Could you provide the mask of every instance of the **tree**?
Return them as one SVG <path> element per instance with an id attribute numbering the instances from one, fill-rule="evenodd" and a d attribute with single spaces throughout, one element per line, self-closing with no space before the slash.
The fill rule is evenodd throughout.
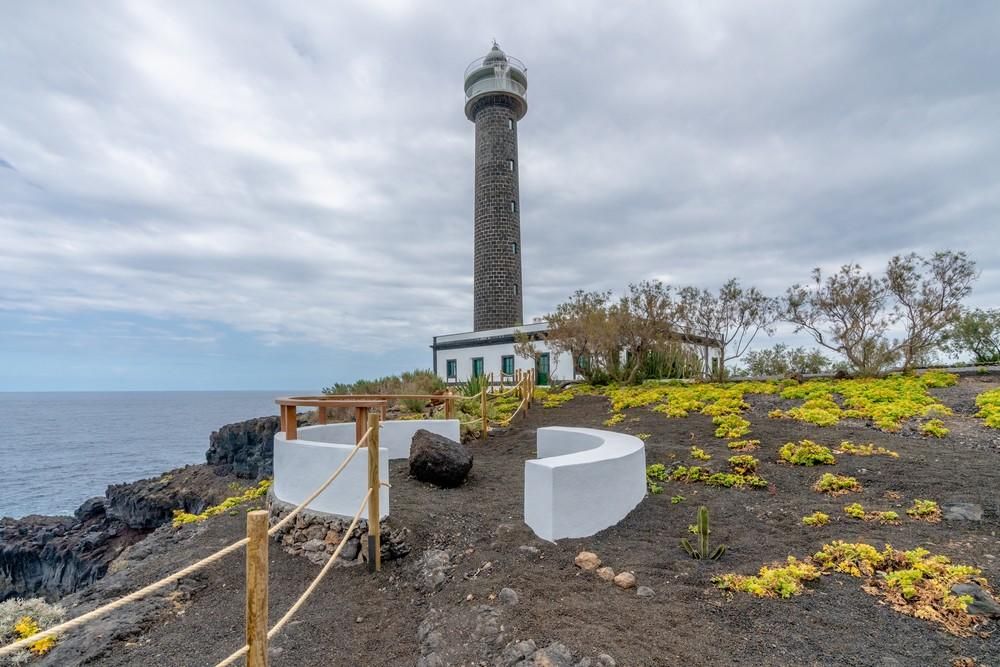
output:
<path id="1" fill-rule="evenodd" d="M 903 256 L 895 256 L 890 260 L 886 273 L 888 289 L 898 302 L 901 320 L 904 325 L 905 335 L 900 345 L 904 371 L 911 370 L 916 360 L 926 356 L 942 343 L 948 326 L 958 319 L 961 313 L 961 302 L 972 290 L 972 286 L 978 275 L 974 264 L 964 252 L 941 251 L 936 253 L 928 260 L 914 253 Z"/>
<path id="2" fill-rule="evenodd" d="M 707 367 L 708 349 L 705 349 L 706 373 L 711 372 L 720 381 L 724 380 L 726 373 L 725 366 L 726 362 L 739 358 L 749 347 L 760 332 L 772 333 L 774 323 L 778 317 L 777 300 L 763 295 L 755 286 L 745 289 L 740 286 L 738 279 L 732 278 L 721 287 L 717 295 L 706 290 L 693 287 L 684 287 L 680 292 L 680 318 L 684 326 L 681 335 L 693 339 L 715 338 L 719 342 L 721 361 L 714 370 Z"/>
<path id="3" fill-rule="evenodd" d="M 520 330 L 515 330 L 514 335 L 514 351 L 515 355 L 530 361 L 534 365 L 536 362 L 539 352 L 535 346 L 535 341 L 531 335 Z M 549 368 L 549 372 L 550 384 L 552 379 L 556 377 L 558 366 L 559 355 L 557 354 L 550 357 Z"/>
<path id="4" fill-rule="evenodd" d="M 886 311 L 888 292 L 887 280 L 863 273 L 859 264 L 848 264 L 824 280 L 820 268 L 812 271 L 812 288 L 796 284 L 788 289 L 784 301 L 784 319 L 796 326 L 795 332 L 807 331 L 819 345 L 843 355 L 854 369 L 864 375 L 876 375 L 897 358 L 899 352 L 885 340 L 885 333 L 895 321 L 894 314 Z"/>
<path id="5" fill-rule="evenodd" d="M 549 324 L 547 341 L 551 349 L 558 354 L 568 352 L 574 360 L 575 371 L 592 383 L 598 384 L 610 382 L 637 383 L 652 373 L 680 374 L 690 369 L 690 361 L 679 348 L 672 332 L 676 329 L 677 306 L 670 287 L 658 281 L 645 281 L 630 285 L 623 296 L 614 301 L 611 291 L 595 292 L 578 291 L 546 317 Z"/>
<path id="6" fill-rule="evenodd" d="M 574 370 L 590 382 L 601 379 L 594 374 L 603 369 L 617 340 L 617 332 L 612 329 L 613 325 L 608 311 L 612 292 L 585 292 L 579 289 L 565 302 L 557 306 L 554 312 L 545 317 L 548 323 L 547 341 L 556 358 L 563 352 L 568 352 L 573 360 Z M 530 342 L 518 341 L 521 355 L 534 357 L 535 351 Z M 585 366 L 579 363 L 583 358 L 589 362 Z"/>
<path id="7" fill-rule="evenodd" d="M 1000 362 L 1000 309 L 986 310 L 976 310 L 964 313 L 955 320 L 947 334 L 947 348 L 956 354 L 970 353 L 976 363 L 995 363 Z"/>
<path id="8" fill-rule="evenodd" d="M 915 254 L 893 257 L 888 265 L 885 276 L 877 277 L 863 271 L 858 264 L 843 265 L 838 272 L 824 278 L 819 268 L 813 270 L 811 286 L 794 285 L 787 290 L 783 303 L 783 319 L 795 325 L 796 332 L 805 331 L 821 346 L 843 355 L 854 370 L 863 375 L 871 376 L 879 374 L 902 356 L 904 369 L 909 370 L 918 359 L 927 357 L 942 341 L 944 331 L 960 311 L 961 300 L 968 295 L 977 276 L 974 263 L 962 252 L 941 251 L 927 259 Z M 904 334 L 901 339 L 889 339 L 888 334 L 896 324 L 901 324 Z"/>
<path id="9" fill-rule="evenodd" d="M 770 376 L 775 375 L 782 376 L 794 374 L 818 374 L 829 368 L 831 364 L 830 360 L 817 349 L 807 349 L 803 347 L 790 348 L 785 344 L 779 343 L 770 348 L 749 351 L 745 356 L 746 374 L 754 376 Z"/>

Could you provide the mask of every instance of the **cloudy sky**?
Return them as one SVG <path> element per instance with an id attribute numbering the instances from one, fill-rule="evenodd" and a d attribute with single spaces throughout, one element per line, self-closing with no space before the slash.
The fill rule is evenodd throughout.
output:
<path id="1" fill-rule="evenodd" d="M 714 288 L 733 275 L 776 295 L 818 265 L 828 269 L 853 260 L 875 271 L 894 253 L 949 248 L 968 251 L 983 271 L 970 305 L 1000 305 L 1000 4 L 993 2 L 574 2 L 559 3 L 289 2 L 3 3 L 0 16 L 0 390 L 244 388 L 307 388 L 430 364 L 431 336 L 471 329 L 473 127 L 463 116 L 462 71 L 496 39 L 528 65 L 530 111 L 519 127 L 526 316 L 541 316 L 575 289 L 617 288 L 644 277 Z"/>

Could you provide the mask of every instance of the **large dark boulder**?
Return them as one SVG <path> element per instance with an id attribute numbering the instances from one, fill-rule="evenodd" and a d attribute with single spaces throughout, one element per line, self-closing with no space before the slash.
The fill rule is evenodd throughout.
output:
<path id="1" fill-rule="evenodd" d="M 420 428 L 412 437 L 409 459 L 409 469 L 412 476 L 419 480 L 447 488 L 458 486 L 465 480 L 473 464 L 473 454 L 462 444 Z"/>

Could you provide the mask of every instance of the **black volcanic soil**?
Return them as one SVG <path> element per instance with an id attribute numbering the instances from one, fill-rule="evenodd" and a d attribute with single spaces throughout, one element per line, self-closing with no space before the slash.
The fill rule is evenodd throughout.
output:
<path id="1" fill-rule="evenodd" d="M 335 568 L 293 622 L 272 644 L 272 665 L 414 665 L 420 652 L 416 630 L 431 608 L 451 612 L 489 601 L 503 587 L 513 587 L 521 601 L 501 611 L 508 639 L 533 639 L 540 647 L 561 640 L 578 658 L 608 653 L 621 665 L 826 665 L 945 666 L 961 656 L 978 659 L 980 665 L 1000 666 L 1000 638 L 994 621 L 989 638 L 955 638 L 927 622 L 896 613 L 861 590 L 861 580 L 835 574 L 808 585 L 812 592 L 783 602 L 725 595 L 710 584 L 712 576 L 729 571 L 753 573 L 764 563 L 809 554 L 835 538 L 907 549 L 920 546 L 980 568 L 991 582 L 1000 582 L 1000 468 L 1000 432 L 986 429 L 970 416 L 970 396 L 997 384 L 969 378 L 937 395 L 959 410 L 945 421 L 954 434 L 939 441 L 907 432 L 886 435 L 858 422 L 826 428 L 765 417 L 780 399 L 751 396 L 752 437 L 762 440 L 760 473 L 774 484 L 769 490 L 728 490 L 668 482 L 664 494 L 650 495 L 618 525 L 593 537 L 550 544 L 538 540 L 522 523 L 523 461 L 534 456 L 534 428 L 547 425 L 602 427 L 609 410 L 605 398 L 580 397 L 557 409 L 532 408 L 527 418 L 483 444 L 473 443 L 475 463 L 470 481 L 459 489 L 439 490 L 407 478 L 405 461 L 392 463 L 391 521 L 412 531 L 413 554 L 371 576 L 360 568 Z M 91 665 L 213 665 L 243 643 L 243 555 L 236 555 L 181 584 L 169 597 L 145 603 L 143 611 L 108 618 Z M 152 580 L 243 535 L 243 516 L 223 516 L 195 528 L 160 529 L 132 562 L 69 601 L 89 606 Z M 630 410 L 618 430 L 647 434 L 647 463 L 689 461 L 688 450 L 693 442 L 714 455 L 716 468 L 729 454 L 724 441 L 713 437 L 710 418 L 698 415 L 672 420 L 645 408 Z M 907 519 L 900 526 L 881 526 L 845 519 L 841 507 L 856 500 L 871 509 L 895 509 L 902 514 L 914 498 L 979 503 L 986 511 L 982 522 L 928 524 Z M 785 442 L 804 438 L 832 445 L 844 439 L 875 443 L 899 452 L 901 458 L 840 456 L 835 466 L 804 468 L 776 464 L 776 450 Z M 272 543 L 270 600 L 272 622 L 286 610 L 320 568 L 301 558 L 289 556 Z M 713 539 L 730 547 L 720 563 L 690 560 L 678 546 L 700 503 L 711 508 Z M 655 596 L 643 599 L 574 568 L 573 557 L 582 549 L 594 551 L 615 570 L 634 570 L 639 584 L 653 587 Z M 457 564 L 444 588 L 433 595 L 416 591 L 414 564 L 422 550 L 448 548 Z M 826 471 L 855 475 L 864 486 L 864 493 L 831 499 L 809 490 L 813 480 Z M 69 635 L 44 663 L 64 665 L 80 662 L 80 645 Z M 818 530 L 800 526 L 800 517 L 815 510 L 828 512 L 835 522 Z M 478 664 L 470 643 L 468 659 L 452 664 Z M 449 636 L 460 655 L 465 637 Z M 884 498 L 889 490 L 902 495 L 898 501 Z M 670 503 L 676 493 L 687 497 L 681 504 Z"/>

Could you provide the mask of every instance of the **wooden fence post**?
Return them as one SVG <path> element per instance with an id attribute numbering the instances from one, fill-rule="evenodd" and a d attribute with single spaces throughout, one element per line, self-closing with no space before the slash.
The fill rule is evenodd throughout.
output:
<path id="1" fill-rule="evenodd" d="M 487 397 L 487 384 L 484 384 L 481 395 L 481 439 L 485 442 L 488 436 Z"/>
<path id="2" fill-rule="evenodd" d="M 249 540 L 246 553 L 246 600 L 245 623 L 246 642 L 248 646 L 247 667 L 266 667 L 268 663 L 268 646 L 267 642 L 268 622 L 268 524 L 269 511 L 265 510 L 247 512 L 247 536 Z"/>
<path id="3" fill-rule="evenodd" d="M 356 433 L 355 440 L 356 444 L 360 442 L 367 430 L 369 411 L 367 407 L 355 407 L 355 427 Z"/>
<path id="4" fill-rule="evenodd" d="M 327 422 L 327 408 L 322 406 L 317 408 L 316 423 L 320 425 L 325 425 Z"/>
<path id="5" fill-rule="evenodd" d="M 297 439 L 297 409 L 295 405 L 285 405 L 286 412 L 285 421 L 285 434 L 287 440 L 293 440 Z"/>
<path id="6" fill-rule="evenodd" d="M 451 390 L 449 389 L 446 394 L 445 403 L 445 419 L 452 419 L 454 414 L 454 401 Z"/>
<path id="7" fill-rule="evenodd" d="M 368 568 L 369 572 L 381 571 L 380 515 L 379 498 L 381 484 L 379 468 L 379 431 L 380 419 L 378 413 L 371 413 L 368 417 L 368 425 L 371 430 L 368 441 L 368 487 L 371 491 L 368 506 Z"/>

